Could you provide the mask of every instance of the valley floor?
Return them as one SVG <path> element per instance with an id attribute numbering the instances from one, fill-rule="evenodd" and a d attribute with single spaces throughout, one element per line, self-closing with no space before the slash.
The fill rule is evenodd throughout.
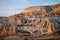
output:
<path id="1" fill-rule="evenodd" d="M 60 35 L 56 36 L 58 35 L 46 35 L 42 36 L 25 36 L 25 37 L 13 36 L 3 37 L 1 38 L 0 36 L 0 40 L 60 40 Z"/>

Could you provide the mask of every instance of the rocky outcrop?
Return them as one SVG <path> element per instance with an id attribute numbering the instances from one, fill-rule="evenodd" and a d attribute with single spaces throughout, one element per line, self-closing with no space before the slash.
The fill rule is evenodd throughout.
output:
<path id="1" fill-rule="evenodd" d="M 60 4 L 56 4 L 58 5 L 45 6 L 34 6 L 26 8 L 25 10 L 18 14 L 13 15 L 11 16 L 6 17 L 8 18 L 2 19 L 0 17 L 1 22 L 5 23 L 2 25 L 4 26 L 1 25 L 2 23 L 1 24 L 0 22 L 1 28 L 0 28 L 1 30 L 3 26 L 3 31 L 1 32 L 4 32 L 5 34 L 5 32 L 10 35 L 21 33 L 27 33 L 35 36 L 36 35 L 50 34 L 52 34 L 56 31 L 59 31 L 60 27 Z M 4 31 L 7 29 L 8 30 L 9 28 L 9 31 L 8 32 Z M 5 30 L 4 28 L 5 26 Z M 3 16 L 3 18 L 4 18 L 4 17 Z M 7 19 L 7 20 L 6 21 L 6 19 Z M 0 32 L 0 34 L 1 34 L 1 33 Z"/>

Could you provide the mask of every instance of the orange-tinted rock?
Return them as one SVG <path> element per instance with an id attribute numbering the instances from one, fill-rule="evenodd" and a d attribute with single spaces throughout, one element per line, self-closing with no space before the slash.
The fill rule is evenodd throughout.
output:
<path id="1" fill-rule="evenodd" d="M 0 30 L 2 30 L 2 31 L 0 31 L 0 35 L 5 35 L 6 36 L 6 35 L 14 35 L 19 33 L 21 33 L 21 29 L 23 33 L 27 33 L 27 32 L 30 32 L 31 33 L 31 35 L 36 35 L 36 34 L 41 35 L 42 34 L 43 35 L 43 34 L 52 34 L 54 30 L 55 31 L 56 28 L 58 29 L 57 27 L 59 27 L 60 23 L 59 23 L 60 21 L 59 21 L 60 19 L 58 17 L 60 16 L 60 4 L 57 4 L 57 5 L 51 5 L 51 6 L 32 6 L 32 7 L 29 7 L 23 10 L 25 10 L 18 14 L 15 14 L 16 15 L 8 16 L 8 17 L 0 17 Z M 16 33 L 16 31 L 18 31 L 19 30 L 20 32 L 18 32 Z M 57 17 L 58 19 L 52 17 Z M 2 23 L 4 24 L 2 25 Z M 58 19 L 59 19 L 59 20 Z M 56 21 L 56 22 L 55 22 Z M 3 28 L 3 29 L 2 28 Z M 34 33 L 35 33 L 35 34 Z"/>

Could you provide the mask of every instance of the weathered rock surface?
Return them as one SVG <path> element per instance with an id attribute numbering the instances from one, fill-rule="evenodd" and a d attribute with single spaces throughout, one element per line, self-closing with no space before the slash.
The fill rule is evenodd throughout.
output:
<path id="1" fill-rule="evenodd" d="M 34 6 L 26 8 L 25 10 L 18 14 L 12 15 L 13 16 L 4 17 L 0 17 L 0 36 L 10 36 L 18 34 L 17 35 L 20 33 L 22 33 L 23 37 L 25 34 L 30 36 L 31 35 L 36 36 L 40 35 L 49 34 L 47 35 L 55 33 L 55 31 L 60 31 L 60 4 L 56 4 L 58 5 L 44 6 Z"/>

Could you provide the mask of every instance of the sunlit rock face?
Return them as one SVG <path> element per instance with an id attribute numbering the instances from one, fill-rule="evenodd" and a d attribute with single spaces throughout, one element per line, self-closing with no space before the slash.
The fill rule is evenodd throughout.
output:
<path id="1" fill-rule="evenodd" d="M 25 9 L 23 9 L 25 10 L 21 12 L 21 13 L 10 16 L 5 18 L 3 16 L 3 20 L 1 17 L 0 20 L 0 30 L 3 30 L 1 31 L 0 31 L 0 35 L 4 35 L 3 34 L 5 35 L 9 34 L 7 35 L 14 35 L 20 33 L 25 33 L 30 34 L 36 36 L 34 35 L 38 35 L 49 34 L 47 35 L 52 34 L 56 31 L 59 31 L 60 29 L 60 4 L 57 4 L 57 5 L 43 6 L 35 6 L 29 7 Z M 5 33 L 6 34 L 4 34 L 4 33 Z"/>

